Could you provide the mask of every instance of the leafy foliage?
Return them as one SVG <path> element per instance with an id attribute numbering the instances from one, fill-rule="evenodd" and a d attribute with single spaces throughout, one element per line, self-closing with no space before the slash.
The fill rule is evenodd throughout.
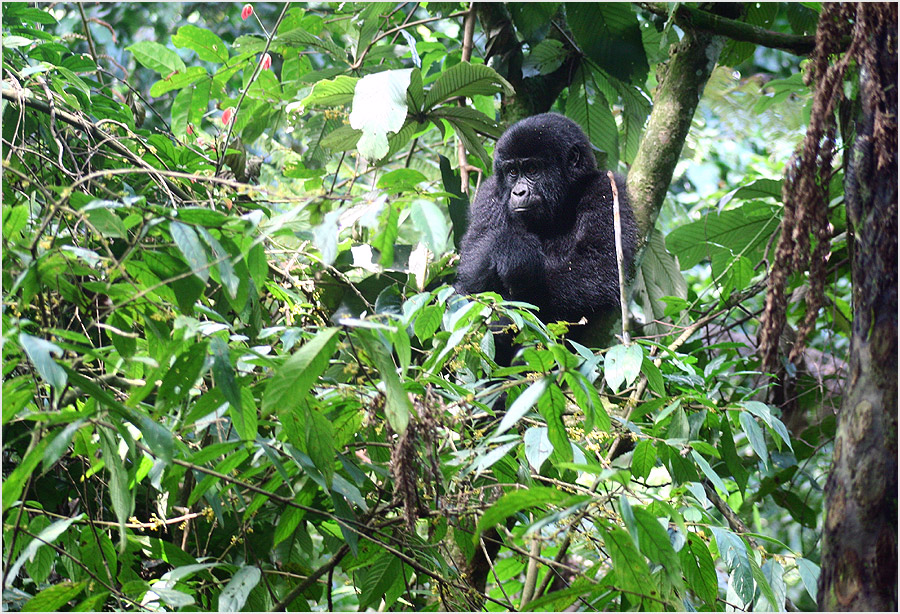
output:
<path id="1" fill-rule="evenodd" d="M 786 598 L 810 608 L 817 571 L 815 530 L 821 523 L 819 487 L 834 419 L 815 419 L 804 432 L 763 393 L 770 382 L 738 330 L 758 307 L 759 268 L 780 220 L 779 168 L 759 169 L 706 138 L 734 110 L 761 112 L 806 100 L 802 81 L 791 77 L 739 96 L 731 83 L 710 90 L 687 155 L 714 161 L 676 180 L 673 206 L 682 216 L 664 215 L 638 276 L 635 305 L 645 324 L 633 343 L 598 349 L 563 340 L 566 325 L 542 322 L 528 306 L 488 294 L 466 298 L 453 293 L 454 242 L 462 233 L 466 200 L 456 170 L 457 139 L 466 147 L 470 168 L 490 173 L 491 144 L 502 132 L 498 103 L 515 94 L 507 72 L 464 55 L 456 35 L 462 15 L 440 5 L 256 6 L 245 22 L 239 5 L 186 5 L 175 30 L 157 38 L 127 24 L 150 22 L 157 5 L 117 5 L 33 7 L 12 3 L 3 5 L 3 427 L 4 601 L 27 610 L 510 609 L 785 609 Z M 549 76 L 580 46 L 584 56 L 556 107 L 580 123 L 611 165 L 633 161 L 650 107 L 651 78 L 663 44 L 676 34 L 656 17 L 626 5 L 542 4 L 510 7 L 511 22 L 530 47 L 525 76 Z M 848 295 L 846 264 L 837 273 L 817 348 L 841 350 Z M 505 547 L 492 562 L 486 593 L 477 596 L 461 569 L 498 528 Z M 494 362 L 494 334 L 511 322 L 522 350 L 512 367 Z M 828 396 L 805 372 L 796 385 L 803 406 L 815 406 Z M 811 8 L 788 8 L 791 28 L 808 32 Z M 766 138 L 747 133 L 758 158 L 767 159 Z M 776 17 L 753 14 L 749 22 L 776 28 Z M 715 188 L 701 199 L 691 183 Z M 750 57 L 734 45 L 734 64 Z"/>

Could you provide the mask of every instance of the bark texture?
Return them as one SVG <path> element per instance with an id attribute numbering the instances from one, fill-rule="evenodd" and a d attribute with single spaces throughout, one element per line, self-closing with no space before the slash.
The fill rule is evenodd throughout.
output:
<path id="1" fill-rule="evenodd" d="M 861 111 L 856 140 L 849 155 L 846 185 L 847 216 L 852 230 L 853 321 L 848 389 L 839 415 L 832 470 L 826 485 L 826 514 L 818 598 L 821 610 L 866 611 L 897 611 L 897 408 L 897 341 L 898 335 L 897 274 L 897 171 L 897 4 L 877 3 L 857 5 L 858 26 L 867 39 L 858 58 Z"/>
<path id="2" fill-rule="evenodd" d="M 725 39 L 707 32 L 687 29 L 683 38 L 672 53 L 654 96 L 653 107 L 638 150 L 628 175 L 628 189 L 639 230 L 640 246 L 644 245 L 652 230 L 668 190 L 697 106 L 706 84 L 721 52 Z M 716 8 L 721 11 L 733 13 L 737 8 L 725 4 Z"/>

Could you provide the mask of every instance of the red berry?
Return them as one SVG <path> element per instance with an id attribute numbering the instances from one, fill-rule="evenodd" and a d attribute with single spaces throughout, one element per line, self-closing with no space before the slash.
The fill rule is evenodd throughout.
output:
<path id="1" fill-rule="evenodd" d="M 242 20 L 245 20 L 250 17 L 253 13 L 253 8 L 251 4 L 247 4 L 242 8 L 241 15 Z"/>
<path id="2" fill-rule="evenodd" d="M 271 66 L 272 62 L 270 54 L 266 53 L 263 57 L 261 64 L 262 64 L 262 70 L 268 70 Z"/>
<path id="3" fill-rule="evenodd" d="M 228 107 L 224 112 L 222 116 L 222 121 L 223 125 L 227 126 L 231 122 L 234 111 L 233 107 Z"/>

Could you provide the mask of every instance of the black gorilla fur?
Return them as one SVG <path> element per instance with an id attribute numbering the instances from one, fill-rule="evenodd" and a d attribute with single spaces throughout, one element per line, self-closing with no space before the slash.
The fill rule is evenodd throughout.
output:
<path id="1" fill-rule="evenodd" d="M 591 322 L 620 310 L 619 281 L 614 237 L 612 189 L 607 174 L 598 170 L 588 139 L 577 123 L 559 114 L 547 113 L 527 118 L 513 125 L 502 135 L 495 148 L 494 173 L 480 188 L 470 210 L 470 223 L 461 243 L 456 290 L 464 294 L 494 290 L 506 299 L 529 302 L 540 308 L 539 315 L 546 323 L 557 320 L 577 322 L 584 316 Z M 637 227 L 626 195 L 624 178 L 616 175 L 626 276 L 631 266 L 637 242 Z"/>

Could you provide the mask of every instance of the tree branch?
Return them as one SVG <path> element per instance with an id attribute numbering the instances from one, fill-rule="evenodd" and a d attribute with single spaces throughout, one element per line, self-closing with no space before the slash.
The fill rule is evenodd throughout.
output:
<path id="1" fill-rule="evenodd" d="M 779 49 L 797 55 L 805 56 L 812 52 L 816 37 L 782 33 L 721 16 L 681 3 L 675 11 L 674 20 L 679 27 L 686 30 L 690 29 L 724 36 L 736 41 L 748 42 L 770 48 Z M 668 15 L 668 9 L 665 5 L 656 3 L 643 3 L 644 8 L 655 14 L 664 16 Z"/>

